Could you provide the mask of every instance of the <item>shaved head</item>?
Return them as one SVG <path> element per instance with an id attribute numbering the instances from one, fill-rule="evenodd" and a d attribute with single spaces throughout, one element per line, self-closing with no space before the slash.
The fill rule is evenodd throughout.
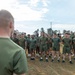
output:
<path id="1" fill-rule="evenodd" d="M 0 28 L 6 28 L 9 24 L 10 22 L 14 23 L 14 19 L 10 12 L 6 10 L 0 10 Z"/>
<path id="2" fill-rule="evenodd" d="M 12 15 L 9 11 L 5 10 L 0 10 L 0 37 L 5 37 L 3 36 L 9 37 L 13 34 L 14 30 L 14 19 Z"/>

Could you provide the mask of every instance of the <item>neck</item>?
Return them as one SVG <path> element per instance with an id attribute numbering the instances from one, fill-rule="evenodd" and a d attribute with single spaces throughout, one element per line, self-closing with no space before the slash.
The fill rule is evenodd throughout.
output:
<path id="1" fill-rule="evenodd" d="M 9 36 L 5 36 L 4 34 L 4 36 L 0 35 L 0 38 L 11 38 Z"/>
<path id="2" fill-rule="evenodd" d="M 10 35 L 7 31 L 3 30 L 0 29 L 0 37 L 5 38 L 10 38 Z"/>

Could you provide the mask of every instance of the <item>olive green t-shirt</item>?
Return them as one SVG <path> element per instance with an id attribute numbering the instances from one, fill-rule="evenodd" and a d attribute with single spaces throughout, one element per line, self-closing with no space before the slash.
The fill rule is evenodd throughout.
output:
<path id="1" fill-rule="evenodd" d="M 65 38 L 61 41 L 63 41 L 65 47 L 70 47 L 70 46 L 72 42 L 73 41 L 69 38 Z"/>
<path id="2" fill-rule="evenodd" d="M 30 49 L 35 49 L 36 47 L 36 39 L 31 39 L 30 42 Z"/>
<path id="3" fill-rule="evenodd" d="M 59 42 L 60 44 L 60 39 L 58 38 L 53 38 L 52 40 L 53 46 L 58 47 L 56 46 L 60 46 Z"/>
<path id="4" fill-rule="evenodd" d="M 19 41 L 20 45 L 24 50 L 25 48 L 25 40 L 26 42 L 25 38 L 20 38 Z"/>
<path id="5" fill-rule="evenodd" d="M 43 38 L 41 35 L 40 40 L 41 45 L 46 45 L 48 41 L 48 38 L 44 37 Z"/>
<path id="6" fill-rule="evenodd" d="M 28 70 L 27 61 L 25 53 L 23 49 L 12 41 L 10 38 L 0 38 L 0 75 L 13 75 L 13 73 L 20 74 L 26 73 Z"/>

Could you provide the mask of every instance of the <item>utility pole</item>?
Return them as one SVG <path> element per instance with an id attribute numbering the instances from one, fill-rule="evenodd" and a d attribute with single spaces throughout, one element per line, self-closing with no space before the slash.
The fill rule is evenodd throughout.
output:
<path id="1" fill-rule="evenodd" d="M 50 22 L 50 27 L 52 30 L 52 22 Z"/>
<path id="2" fill-rule="evenodd" d="M 53 35 L 52 24 L 52 22 L 50 22 L 50 31 L 51 37 Z"/>

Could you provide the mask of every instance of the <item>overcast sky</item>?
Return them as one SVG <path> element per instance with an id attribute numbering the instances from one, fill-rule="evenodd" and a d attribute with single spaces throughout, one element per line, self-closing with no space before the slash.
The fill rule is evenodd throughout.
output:
<path id="1" fill-rule="evenodd" d="M 75 0 L 0 0 L 0 9 L 5 9 L 11 12 L 15 19 L 15 29 L 16 29 L 22 32 L 22 31 L 28 33 L 32 34 L 35 30 L 39 28 L 39 30 L 42 26 L 45 30 L 50 27 L 51 27 L 50 24 L 50 22 L 52 22 L 52 26 L 53 30 L 61 30 L 61 31 L 65 29 L 67 30 L 71 30 L 75 31 Z"/>

